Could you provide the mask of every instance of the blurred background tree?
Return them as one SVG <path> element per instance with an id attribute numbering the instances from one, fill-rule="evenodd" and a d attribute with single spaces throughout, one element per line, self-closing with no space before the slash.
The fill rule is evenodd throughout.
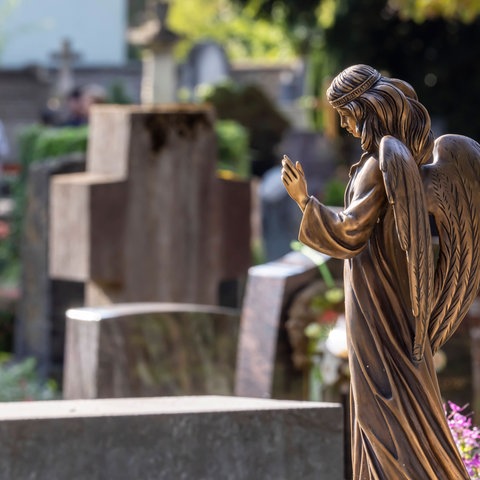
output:
<path id="1" fill-rule="evenodd" d="M 308 56 L 310 93 L 321 103 L 323 95 L 322 79 L 327 79 L 351 64 L 362 63 L 370 64 L 388 75 L 404 79 L 412 84 L 434 119 L 437 133 L 448 131 L 480 138 L 480 123 L 470 120 L 476 117 L 480 96 L 477 86 L 480 82 L 480 71 L 476 66 L 480 50 L 480 2 L 476 0 L 365 0 L 305 0 L 293 2 L 285 0 L 233 0 L 243 7 L 255 6 L 255 13 L 261 18 L 282 17 L 286 35 L 298 52 Z M 299 32 L 304 32 L 300 42 Z"/>
<path id="2" fill-rule="evenodd" d="M 325 82 L 343 68 L 356 63 L 367 63 L 392 76 L 401 78 L 411 83 L 433 117 L 436 133 L 447 131 L 480 138 L 480 122 L 471 122 L 476 117 L 480 96 L 477 86 L 480 82 L 480 71 L 475 67 L 480 47 L 480 0 L 346 0 L 220 0 L 171 0 L 170 25 L 176 30 L 184 34 L 185 40 L 179 44 L 178 56 L 183 57 L 196 40 L 210 38 L 225 46 L 230 60 L 249 59 L 263 62 L 289 60 L 300 57 L 307 65 L 306 86 L 313 109 L 312 117 L 318 130 L 322 124 L 318 108 L 323 100 Z M 149 0 L 130 0 L 130 22 L 139 21 L 138 16 Z"/>
<path id="3" fill-rule="evenodd" d="M 253 5 L 242 6 L 230 0 L 171 0 L 168 20 L 169 26 L 183 37 L 176 50 L 177 57 L 182 60 L 194 44 L 199 41 L 207 39 L 216 41 L 224 46 L 231 60 L 239 60 L 261 61 L 265 63 L 281 60 L 291 60 L 296 56 L 290 40 L 285 34 L 283 18 L 278 15 L 262 17 Z M 129 17 L 131 25 L 141 23 L 142 17 L 147 9 L 150 0 L 131 0 L 129 4 Z"/>
<path id="4" fill-rule="evenodd" d="M 471 22 L 477 17 L 480 11 L 480 2 L 477 0 L 390 0 L 390 6 L 398 11 L 403 18 L 416 20 L 420 22 L 429 18 L 442 17 L 449 19 L 457 19 L 466 22 Z"/>

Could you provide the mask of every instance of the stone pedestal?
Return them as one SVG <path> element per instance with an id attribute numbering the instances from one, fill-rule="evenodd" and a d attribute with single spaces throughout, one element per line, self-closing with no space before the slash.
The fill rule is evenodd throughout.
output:
<path id="1" fill-rule="evenodd" d="M 94 398 L 140 397 L 153 396 L 207 394 L 228 395 L 233 393 L 235 361 L 239 321 L 239 315 L 236 310 L 198 305 L 164 304 L 147 304 L 114 305 L 110 307 L 73 309 L 67 312 L 67 329 L 63 394 L 65 399 Z"/>
<path id="2" fill-rule="evenodd" d="M 143 67 L 141 91 L 141 98 L 142 104 L 150 104 L 171 103 L 176 101 L 176 92 L 178 81 L 176 73 L 176 66 L 173 54 L 170 50 L 157 52 L 148 50 L 143 52 Z"/>

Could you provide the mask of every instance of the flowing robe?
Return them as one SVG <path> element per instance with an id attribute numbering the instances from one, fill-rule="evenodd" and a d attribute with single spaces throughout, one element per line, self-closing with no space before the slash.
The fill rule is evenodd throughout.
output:
<path id="1" fill-rule="evenodd" d="M 470 478 L 464 466 L 449 429 L 444 413 L 430 346 L 426 346 L 424 359 L 418 363 L 411 361 L 415 323 L 411 307 L 408 280 L 406 253 L 401 250 L 396 231 L 392 206 L 387 201 L 383 179 L 377 158 L 365 155 L 353 168 L 345 196 L 345 209 L 340 213 L 334 213 L 311 196 L 305 208 L 298 238 L 308 246 L 333 257 L 345 259 L 344 273 L 347 332 L 351 378 L 351 414 L 353 474 L 355 480 L 458 480 Z"/>

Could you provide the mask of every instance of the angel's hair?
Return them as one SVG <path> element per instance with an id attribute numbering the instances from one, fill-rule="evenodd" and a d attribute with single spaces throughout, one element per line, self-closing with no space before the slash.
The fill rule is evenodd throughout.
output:
<path id="1" fill-rule="evenodd" d="M 434 139 L 431 129 L 431 120 L 426 108 L 418 101 L 417 96 L 411 85 L 401 80 L 385 77 L 381 75 L 372 67 L 365 65 L 356 65 L 348 68 L 335 77 L 327 91 L 327 97 L 330 103 L 336 108 L 350 111 L 356 120 L 358 129 L 361 135 L 362 148 L 365 152 L 374 154 L 378 152 L 381 138 L 386 135 L 391 135 L 402 141 L 410 150 L 418 165 L 422 165 L 430 160 L 432 154 Z"/>

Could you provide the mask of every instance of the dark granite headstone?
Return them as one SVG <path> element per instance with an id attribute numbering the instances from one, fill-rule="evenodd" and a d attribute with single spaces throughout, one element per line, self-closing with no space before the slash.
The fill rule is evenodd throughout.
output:
<path id="1" fill-rule="evenodd" d="M 73 309 L 67 312 L 67 330 L 63 394 L 65 399 L 135 397 L 210 394 L 227 395 L 232 394 L 239 320 L 239 315 L 236 310 L 198 305 L 155 303 L 113 305 L 109 307 Z"/>
<path id="2" fill-rule="evenodd" d="M 300 210 L 294 201 L 288 195 L 281 180 L 281 166 L 275 166 L 266 172 L 261 179 L 259 194 L 261 204 L 263 239 L 265 252 L 267 261 L 276 260 L 290 251 L 290 243 L 297 238 L 302 215 Z M 314 195 L 322 201 L 325 184 L 335 176 L 337 167 L 337 155 L 333 143 L 323 136 L 314 132 L 296 130 L 290 132 L 286 135 L 278 149 L 280 158 L 284 153 L 294 161 L 299 161 L 302 165 L 308 182 L 309 194 Z"/>
<path id="3" fill-rule="evenodd" d="M 50 180 L 53 175 L 67 173 L 85 171 L 85 158 L 81 155 L 73 155 L 67 157 L 33 164 L 29 169 L 26 191 L 26 204 L 21 243 L 21 261 L 22 265 L 21 286 L 21 293 L 15 325 L 15 354 L 21 357 L 32 356 L 37 359 L 40 374 L 44 376 L 53 376 L 59 379 L 63 355 L 63 342 L 65 327 L 65 309 L 83 305 L 84 286 L 76 282 L 52 281 L 49 277 L 49 210 Z"/>
<path id="4" fill-rule="evenodd" d="M 231 67 L 224 49 L 220 44 L 212 41 L 204 41 L 194 45 L 189 53 L 185 63 L 180 67 L 180 87 L 188 90 L 189 94 L 188 100 L 192 101 L 199 98 L 198 88 L 204 86 L 211 86 L 226 81 L 230 76 Z"/>
<path id="5" fill-rule="evenodd" d="M 273 167 L 264 174 L 262 178 L 259 190 L 259 194 L 261 202 L 261 209 L 263 244 L 266 261 L 272 261 L 277 260 L 286 254 L 291 251 L 291 242 L 297 238 L 302 215 L 300 210 L 294 201 L 290 197 L 286 191 L 281 181 L 281 167 Z"/>
<path id="6" fill-rule="evenodd" d="M 285 326 L 289 304 L 296 293 L 319 275 L 318 268 L 304 255 L 292 252 L 277 261 L 250 268 L 247 283 L 246 293 L 243 305 L 238 350 L 235 383 L 235 395 L 242 396 L 266 398 L 300 399 L 304 398 L 302 373 L 295 369 L 291 357 L 292 352 Z M 340 274 L 342 262 L 325 257 L 335 276 Z"/>

